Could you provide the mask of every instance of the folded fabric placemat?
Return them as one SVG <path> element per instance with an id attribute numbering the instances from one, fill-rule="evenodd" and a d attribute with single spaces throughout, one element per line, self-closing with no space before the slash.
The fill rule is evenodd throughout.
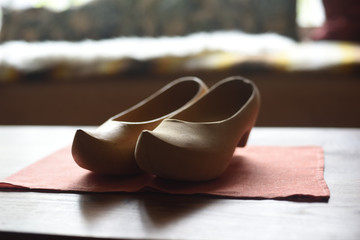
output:
<path id="1" fill-rule="evenodd" d="M 153 191 L 174 194 L 202 194 L 234 198 L 303 200 L 310 201 L 328 201 L 330 194 L 329 189 L 324 179 L 324 156 L 322 148 L 317 146 L 291 147 L 269 146 L 248 146 L 244 148 L 237 148 L 234 153 L 233 158 L 227 170 L 220 178 L 204 182 L 180 182 L 161 179 L 145 174 L 129 177 L 123 177 L 108 175 L 99 175 L 78 167 L 72 158 L 70 145 L 38 161 L 1 181 L 0 186 L 3 190 L 35 190 L 69 192 L 130 192 Z"/>

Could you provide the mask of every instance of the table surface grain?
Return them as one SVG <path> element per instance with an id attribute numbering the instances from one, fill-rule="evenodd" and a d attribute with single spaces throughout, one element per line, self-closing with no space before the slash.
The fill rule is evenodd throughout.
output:
<path id="1" fill-rule="evenodd" d="M 332 128 L 255 128 L 250 135 L 249 145 L 303 146 L 312 145 L 323 146 L 325 153 L 325 179 L 329 186 L 331 194 L 329 202 L 297 202 L 274 200 L 248 200 L 222 199 L 203 196 L 175 196 L 155 193 L 127 194 L 123 193 L 89 194 L 29 192 L 8 192 L 0 191 L 0 239 L 84 239 L 89 238 L 118 239 L 360 239 L 360 129 Z M 56 150 L 71 143 L 75 130 L 79 127 L 57 126 L 0 126 L 0 180 Z"/>

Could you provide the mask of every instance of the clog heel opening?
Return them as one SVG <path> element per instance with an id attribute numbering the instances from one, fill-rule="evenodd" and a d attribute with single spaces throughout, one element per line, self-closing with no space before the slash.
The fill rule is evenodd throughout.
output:
<path id="1" fill-rule="evenodd" d="M 195 105 L 191 106 L 187 109 L 175 116 L 178 119 L 187 121 L 198 122 L 202 122 L 219 121 L 228 118 L 232 116 L 241 109 L 242 106 L 246 104 L 254 93 L 254 89 L 252 85 L 242 80 L 236 81 L 230 81 L 223 84 L 217 87 L 211 91 L 204 97 L 199 100 Z"/>
<path id="2" fill-rule="evenodd" d="M 113 120 L 119 121 L 134 122 L 142 122 L 160 118 L 170 114 L 178 110 L 195 98 L 200 91 L 200 87 L 198 83 L 194 81 L 183 81 L 178 83 L 170 88 L 166 89 L 160 93 L 155 97 L 147 99 L 140 103 L 140 105 L 125 114 Z"/>

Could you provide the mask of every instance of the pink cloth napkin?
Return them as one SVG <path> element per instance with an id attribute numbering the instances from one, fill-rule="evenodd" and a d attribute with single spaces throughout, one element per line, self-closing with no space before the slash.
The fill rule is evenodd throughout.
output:
<path id="1" fill-rule="evenodd" d="M 263 146 L 248 146 L 244 148 L 237 148 L 234 153 L 233 158 L 227 170 L 220 178 L 210 181 L 197 183 L 191 182 L 179 182 L 161 179 L 145 174 L 126 178 L 117 176 L 100 175 L 92 173 L 77 166 L 73 160 L 70 146 L 58 151 L 6 178 L 0 182 L 0 187 L 4 190 L 38 190 L 68 192 L 129 192 L 152 191 L 163 192 L 171 194 L 203 194 L 226 197 L 237 198 L 302 200 L 309 201 L 328 201 L 330 193 L 323 176 L 324 164 L 324 156 L 322 148 L 317 146 L 295 147 Z"/>

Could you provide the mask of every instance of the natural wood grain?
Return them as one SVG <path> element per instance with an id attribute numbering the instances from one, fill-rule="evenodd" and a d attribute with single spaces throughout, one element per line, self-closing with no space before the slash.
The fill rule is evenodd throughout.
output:
<path id="1" fill-rule="evenodd" d="M 331 192 L 329 203 L 312 203 L 269 200 L 242 200 L 224 199 L 196 196 L 173 196 L 162 194 L 75 194 L 24 192 L 0 192 L 0 239 L 61 239 L 60 235 L 71 239 L 82 237 L 153 239 L 306 239 L 360 239 L 360 233 L 360 129 L 302 128 L 255 128 L 251 135 L 249 144 L 256 145 L 322 145 L 325 151 L 325 177 Z M 1 126 L 0 131 L 0 178 L 3 178 L 53 151 L 58 148 L 71 143 L 76 127 L 15 127 Z"/>

